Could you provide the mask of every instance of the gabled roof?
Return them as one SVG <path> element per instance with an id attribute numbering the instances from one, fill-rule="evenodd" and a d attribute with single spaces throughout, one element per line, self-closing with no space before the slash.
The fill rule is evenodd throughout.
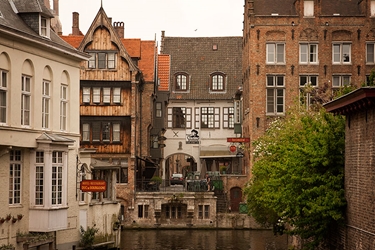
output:
<path id="1" fill-rule="evenodd" d="M 170 99 L 201 100 L 231 100 L 239 87 L 242 86 L 242 37 L 163 37 L 161 46 L 162 50 L 160 53 L 170 55 L 170 74 L 169 81 L 171 93 L 170 94 Z M 210 75 L 213 73 L 222 73 L 226 75 L 226 86 L 224 92 L 218 92 L 214 93 L 210 92 Z M 185 92 L 181 91 L 177 92 L 173 90 L 172 84 L 174 79 L 174 75 L 179 72 L 183 72 L 189 75 L 190 80 L 189 85 L 189 90 Z M 217 50 L 213 49 L 213 45 L 217 45 Z"/>
<path id="2" fill-rule="evenodd" d="M 84 51 L 85 47 L 90 43 L 92 42 L 94 33 L 98 28 L 102 28 L 103 26 L 107 28 L 111 35 L 111 41 L 117 45 L 119 48 L 121 58 L 122 57 L 127 61 L 129 65 L 130 71 L 138 71 L 138 67 L 134 64 L 131 58 L 120 39 L 112 25 L 110 20 L 101 6 L 97 14 L 88 30 L 81 43 L 78 49 L 81 51 Z"/>
<path id="3" fill-rule="evenodd" d="M 157 53 L 156 48 L 155 41 L 143 41 L 140 39 L 127 39 L 121 38 L 121 41 L 131 58 L 134 58 L 138 60 L 138 68 L 142 71 L 145 81 L 154 81 L 155 75 L 154 76 L 155 70 L 155 57 Z M 79 48 L 80 45 L 84 39 L 84 35 L 71 35 L 67 36 L 61 36 L 61 38 L 75 48 Z"/>
<path id="4" fill-rule="evenodd" d="M 50 40 L 43 37 L 38 34 L 20 17 L 18 7 L 22 6 L 21 9 L 32 4 L 36 5 L 36 10 L 31 9 L 30 11 L 36 11 L 41 10 L 44 14 L 45 8 L 41 0 L 23 1 L 19 0 L 15 1 L 9 0 L 4 1 L 0 1 L 0 36 L 3 37 L 6 35 L 16 38 L 35 43 L 40 47 L 44 46 L 50 50 L 60 51 L 62 53 L 72 56 L 81 60 L 88 58 L 85 53 L 80 53 L 69 44 L 62 40 L 52 29 L 50 35 Z"/>

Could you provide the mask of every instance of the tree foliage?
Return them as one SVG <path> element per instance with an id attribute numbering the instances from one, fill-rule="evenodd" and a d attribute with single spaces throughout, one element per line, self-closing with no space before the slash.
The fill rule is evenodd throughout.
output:
<path id="1" fill-rule="evenodd" d="M 244 190 L 247 201 L 249 212 L 258 222 L 266 226 L 273 226 L 275 232 L 299 235 L 302 239 L 306 239 L 310 242 L 307 248 L 316 246 L 325 239 L 329 231 L 344 219 L 344 211 L 346 204 L 344 193 L 344 139 L 345 127 L 344 118 L 340 116 L 335 116 L 322 109 L 318 111 L 292 112 L 284 118 L 276 119 L 270 126 L 266 133 L 254 143 L 254 149 L 253 154 L 255 161 L 252 171 L 252 177 Z"/>

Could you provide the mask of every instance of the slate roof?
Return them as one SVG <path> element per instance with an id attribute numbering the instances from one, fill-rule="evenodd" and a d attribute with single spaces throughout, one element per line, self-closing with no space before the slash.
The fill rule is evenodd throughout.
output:
<path id="1" fill-rule="evenodd" d="M 203 100 L 231 100 L 239 87 L 242 86 L 242 37 L 162 37 L 161 54 L 165 54 L 170 55 L 170 75 L 169 79 L 170 99 Z M 210 81 L 210 73 L 219 72 L 226 74 L 227 78 L 226 87 L 226 91 L 221 93 L 210 93 L 209 89 Z M 188 74 L 190 78 L 189 87 L 189 91 L 185 92 L 180 91 L 176 93 L 173 89 L 172 84 L 174 81 L 174 75 L 178 72 L 184 72 Z M 213 45 L 217 45 L 218 50 L 213 50 Z"/>
<path id="2" fill-rule="evenodd" d="M 50 35 L 50 39 L 43 37 L 38 34 L 31 28 L 28 25 L 20 16 L 20 8 L 23 13 L 27 13 L 28 7 L 32 8 L 29 11 L 33 12 L 49 14 L 45 11 L 48 11 L 50 16 L 52 14 L 46 9 L 41 0 L 14 0 L 14 5 L 12 1 L 4 0 L 0 0 L 0 37 L 2 32 L 7 34 L 20 37 L 23 39 L 28 39 L 35 42 L 49 47 L 50 48 L 54 48 L 57 50 L 62 50 L 67 53 L 76 57 L 80 57 L 82 60 L 89 57 L 84 53 L 79 52 L 75 49 L 69 44 L 63 40 L 51 29 Z"/>
<path id="3" fill-rule="evenodd" d="M 322 1 L 321 2 L 321 7 L 322 9 L 321 14 L 323 15 L 327 15 L 331 16 L 335 14 L 340 14 L 340 16 L 361 16 L 364 14 L 364 10 L 361 9 L 362 3 L 361 5 L 362 0 L 333 0 L 335 1 L 328 0 L 324 0 Z"/>

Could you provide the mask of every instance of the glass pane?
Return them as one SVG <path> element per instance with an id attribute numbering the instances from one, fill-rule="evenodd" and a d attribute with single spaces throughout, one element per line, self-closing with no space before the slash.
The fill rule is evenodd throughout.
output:
<path id="1" fill-rule="evenodd" d="M 301 44 L 300 47 L 300 61 L 303 63 L 307 63 L 307 46 L 308 48 L 307 44 Z"/>
<path id="2" fill-rule="evenodd" d="M 374 44 L 367 44 L 367 62 L 370 63 L 374 63 Z"/>
<path id="3" fill-rule="evenodd" d="M 274 89 L 267 89 L 267 113 L 274 113 Z"/>
<path id="4" fill-rule="evenodd" d="M 343 47 L 343 62 L 350 62 L 350 44 L 344 44 Z"/>
<path id="5" fill-rule="evenodd" d="M 275 61 L 275 45 L 273 44 L 267 44 L 267 62 L 272 63 L 276 62 Z"/>
<path id="6" fill-rule="evenodd" d="M 277 62 L 279 63 L 283 63 L 284 61 L 284 44 L 277 44 Z"/>

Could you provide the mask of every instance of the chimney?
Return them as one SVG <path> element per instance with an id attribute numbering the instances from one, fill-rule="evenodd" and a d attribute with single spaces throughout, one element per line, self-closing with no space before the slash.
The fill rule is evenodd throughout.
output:
<path id="1" fill-rule="evenodd" d="M 124 22 L 114 22 L 113 25 L 116 32 L 119 37 L 120 38 L 124 38 Z"/>
<path id="2" fill-rule="evenodd" d="M 47 8 L 50 10 L 51 9 L 50 6 L 50 1 L 48 0 L 44 0 L 44 4 L 46 7 Z"/>
<path id="3" fill-rule="evenodd" d="M 54 0 L 53 3 L 53 9 L 56 16 L 59 16 L 59 0 Z"/>
<path id="4" fill-rule="evenodd" d="M 79 24 L 79 13 L 77 12 L 73 12 L 73 16 L 72 29 L 72 35 L 80 35 Z"/>

